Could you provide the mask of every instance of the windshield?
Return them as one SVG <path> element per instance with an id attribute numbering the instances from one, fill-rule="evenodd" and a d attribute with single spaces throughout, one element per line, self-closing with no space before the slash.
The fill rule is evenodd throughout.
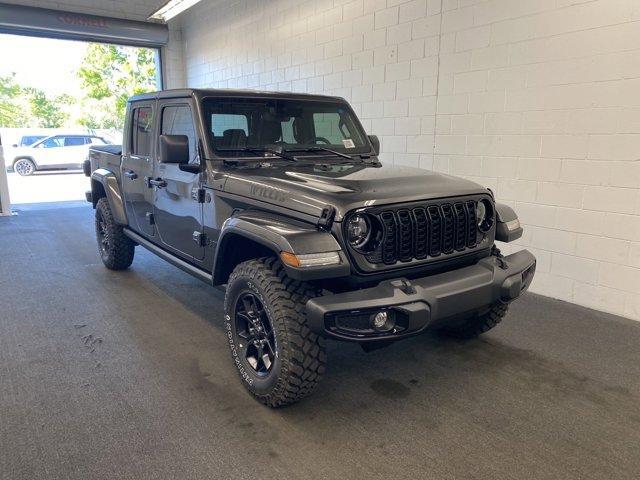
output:
<path id="1" fill-rule="evenodd" d="M 332 155 L 328 149 L 345 154 L 369 153 L 370 148 L 365 135 L 348 106 L 341 102 L 312 101 L 304 100 L 245 98 L 210 98 L 204 100 L 203 108 L 211 143 L 218 156 L 245 156 L 253 150 L 295 151 L 295 155 Z"/>

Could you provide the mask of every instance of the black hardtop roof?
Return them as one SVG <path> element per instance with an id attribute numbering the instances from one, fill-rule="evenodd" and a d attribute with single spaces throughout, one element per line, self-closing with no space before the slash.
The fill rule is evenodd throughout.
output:
<path id="1" fill-rule="evenodd" d="M 338 101 L 343 102 L 345 101 L 342 97 L 288 92 L 273 92 L 253 90 L 221 89 L 173 89 L 147 93 L 136 95 L 129 98 L 129 102 L 135 102 L 147 100 L 165 99 L 172 98 L 188 98 L 192 97 L 198 100 L 207 97 L 225 97 L 264 98 L 301 100 Z"/>

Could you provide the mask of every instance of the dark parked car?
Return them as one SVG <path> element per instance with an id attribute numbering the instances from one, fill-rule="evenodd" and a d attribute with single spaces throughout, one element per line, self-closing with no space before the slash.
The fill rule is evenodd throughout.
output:
<path id="1" fill-rule="evenodd" d="M 313 392 L 325 370 L 325 339 L 359 342 L 367 351 L 435 327 L 468 338 L 492 329 L 504 316 L 510 303 L 530 286 L 537 260 L 526 250 L 503 257 L 494 241 L 511 242 L 523 233 L 517 217 L 510 207 L 496 203 L 492 192 L 474 182 L 419 169 L 380 164 L 378 158 L 379 142 L 375 136 L 367 136 L 349 104 L 342 98 L 298 94 L 208 90 L 175 90 L 136 96 L 129 100 L 123 146 L 92 147 L 84 172 L 91 177 L 92 191 L 86 196 L 96 209 L 96 229 L 101 260 L 112 270 L 129 268 L 138 244 L 210 285 L 226 285 L 224 324 L 232 359 L 244 386 L 261 402 L 274 407 L 289 404 Z"/>

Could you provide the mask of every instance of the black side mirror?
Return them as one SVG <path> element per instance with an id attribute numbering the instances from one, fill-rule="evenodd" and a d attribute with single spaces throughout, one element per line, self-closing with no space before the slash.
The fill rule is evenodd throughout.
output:
<path id="1" fill-rule="evenodd" d="M 13 144 L 12 146 L 13 148 L 17 148 L 19 146 L 17 144 Z"/>
<path id="2" fill-rule="evenodd" d="M 160 157 L 159 159 L 161 163 L 188 164 L 189 162 L 189 141 L 187 135 L 160 135 Z"/>
<path id="3" fill-rule="evenodd" d="M 377 136 L 375 135 L 369 135 L 368 137 L 373 147 L 375 154 L 378 155 L 380 154 L 380 142 Z"/>

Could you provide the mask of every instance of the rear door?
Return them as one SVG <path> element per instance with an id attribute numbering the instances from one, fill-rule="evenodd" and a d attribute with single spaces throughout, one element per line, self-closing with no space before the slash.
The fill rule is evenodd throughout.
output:
<path id="1" fill-rule="evenodd" d="M 199 202 L 199 190 L 201 186 L 201 174 L 182 171 L 178 164 L 157 162 L 154 177 L 156 181 L 155 190 L 154 215 L 159 236 L 164 247 L 187 259 L 200 260 L 204 258 L 205 250 L 203 243 L 203 204 Z M 200 160 L 197 149 L 197 138 L 193 110 L 190 103 L 187 99 L 160 101 L 158 105 L 160 122 L 158 135 L 156 137 L 156 148 L 159 149 L 159 135 L 183 135 L 188 136 L 190 164 L 199 164 Z"/>
<path id="2" fill-rule="evenodd" d="M 155 102 L 150 101 L 133 104 L 125 128 L 122 165 L 122 185 L 130 228 L 150 237 L 155 235 L 155 223 L 153 213 L 153 189 L 149 187 L 148 180 L 153 176 L 153 123 Z"/>

